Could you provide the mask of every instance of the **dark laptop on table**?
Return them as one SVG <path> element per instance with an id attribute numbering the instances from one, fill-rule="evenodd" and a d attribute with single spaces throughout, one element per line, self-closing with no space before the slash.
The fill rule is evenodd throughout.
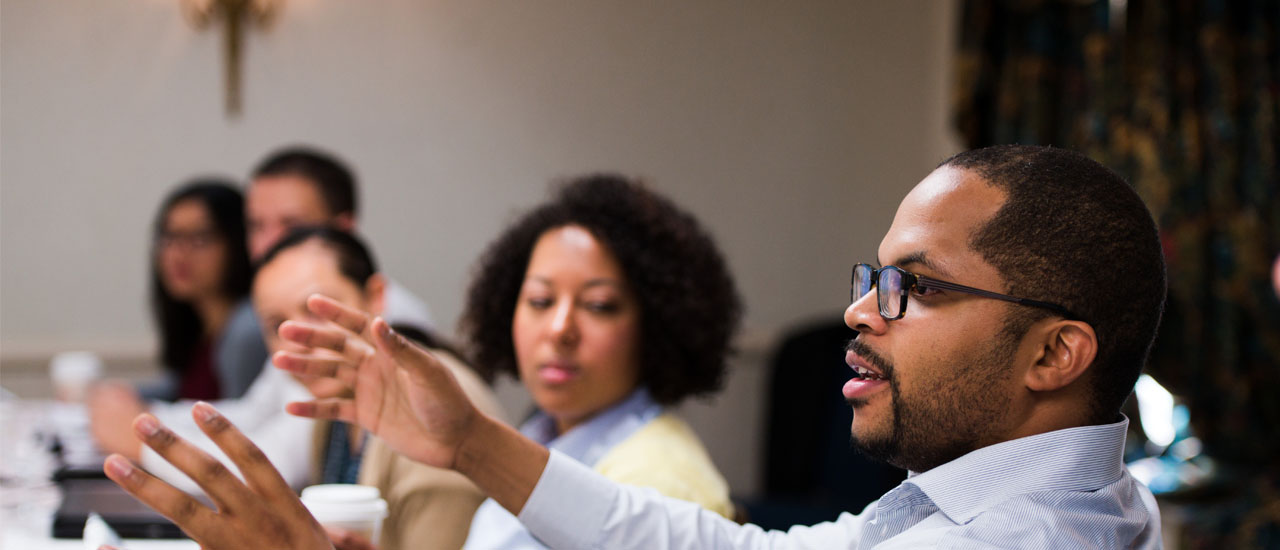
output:
<path id="1" fill-rule="evenodd" d="M 98 479 L 80 478 L 70 478 L 57 482 L 64 498 L 55 515 L 51 534 L 56 538 L 82 538 L 85 524 L 90 512 L 96 512 L 114 530 L 123 538 L 188 538 L 179 528 L 167 519 L 139 501 L 108 479 L 104 477 Z"/>
<path id="2" fill-rule="evenodd" d="M 81 426 L 59 426 L 50 449 L 57 465 L 52 477 L 62 493 L 62 501 L 55 514 L 52 529 L 52 537 L 78 539 L 83 537 L 85 523 L 90 513 L 95 512 L 122 538 L 188 538 L 179 528 L 167 519 L 142 503 L 107 478 L 101 469 L 105 457 L 96 447 Z"/>

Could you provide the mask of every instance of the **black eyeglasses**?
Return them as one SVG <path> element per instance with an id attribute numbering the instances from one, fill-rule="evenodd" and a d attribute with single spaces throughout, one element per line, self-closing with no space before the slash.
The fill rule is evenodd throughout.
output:
<path id="1" fill-rule="evenodd" d="M 909 294 L 912 288 L 928 289 L 933 288 L 970 294 L 1053 311 L 1069 319 L 1080 319 L 1066 308 L 1058 304 L 1010 296 L 913 274 L 893 265 L 876 268 L 860 262 L 853 267 L 851 290 L 851 303 L 870 292 L 873 285 L 876 289 L 880 316 L 889 321 L 900 319 L 904 316 Z"/>
<path id="2" fill-rule="evenodd" d="M 211 230 L 177 231 L 162 230 L 156 237 L 160 248 L 177 247 L 187 249 L 205 249 L 219 240 L 221 234 Z"/>

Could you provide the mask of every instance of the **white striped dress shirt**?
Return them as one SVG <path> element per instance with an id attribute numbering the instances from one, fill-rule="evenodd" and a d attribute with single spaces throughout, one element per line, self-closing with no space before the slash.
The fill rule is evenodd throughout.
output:
<path id="1" fill-rule="evenodd" d="M 833 522 L 768 532 L 751 525 L 739 525 L 689 503 L 663 497 L 654 490 L 616 485 L 555 451 L 519 518 L 536 537 L 553 549 L 700 549 L 704 548 L 785 549 L 973 549 L 1006 548 L 1012 549 L 1161 548 L 1159 513 L 1149 491 L 1130 475 L 1121 461 L 1128 419 L 1111 424 L 1065 429 L 987 446 L 926 472 L 913 475 L 857 515 L 845 513 Z"/>

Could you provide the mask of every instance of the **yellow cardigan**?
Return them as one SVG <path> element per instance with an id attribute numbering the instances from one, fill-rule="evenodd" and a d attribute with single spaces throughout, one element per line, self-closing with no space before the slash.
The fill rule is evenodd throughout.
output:
<path id="1" fill-rule="evenodd" d="M 668 496 L 696 503 L 727 518 L 733 519 L 734 509 L 729 497 L 728 484 L 714 465 L 698 437 L 683 420 L 671 413 L 664 413 L 615 446 L 598 461 L 593 469 L 612 480 L 629 485 L 651 487 Z"/>

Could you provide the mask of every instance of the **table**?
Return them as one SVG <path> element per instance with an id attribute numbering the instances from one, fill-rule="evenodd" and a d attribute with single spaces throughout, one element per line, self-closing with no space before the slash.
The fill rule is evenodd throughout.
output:
<path id="1" fill-rule="evenodd" d="M 0 454 L 0 549 L 42 550 L 84 549 L 84 541 L 75 539 L 54 539 L 51 535 L 52 520 L 61 498 L 58 488 L 50 479 L 55 466 L 54 457 L 48 451 L 50 434 L 76 430 L 82 426 L 87 431 L 87 417 L 82 406 L 45 400 L 26 400 L 13 398 L 0 391 Z M 159 539 L 150 540 L 127 539 L 124 544 L 125 550 L 196 550 L 199 545 L 192 540 Z M 69 442 L 73 452 L 84 452 L 83 441 Z"/>

